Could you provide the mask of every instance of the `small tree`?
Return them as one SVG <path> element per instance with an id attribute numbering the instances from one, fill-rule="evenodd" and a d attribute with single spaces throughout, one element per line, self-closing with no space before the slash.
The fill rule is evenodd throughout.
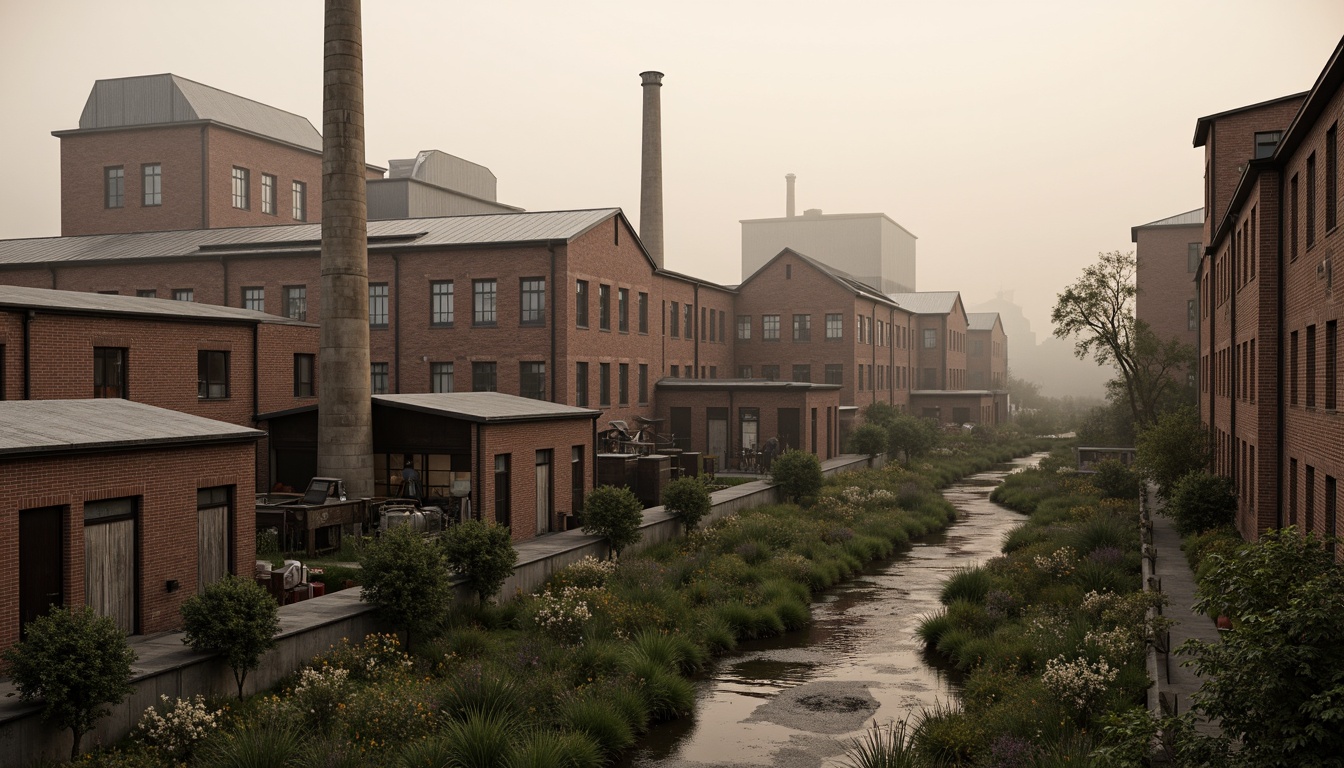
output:
<path id="1" fill-rule="evenodd" d="M 1142 430 L 1137 437 L 1136 469 L 1149 480 L 1158 485 L 1158 494 L 1168 500 L 1178 481 L 1189 473 L 1207 469 L 1211 456 L 1209 436 L 1194 407 L 1186 407 L 1162 415 L 1152 426 Z"/>
<path id="2" fill-rule="evenodd" d="M 900 414 L 888 425 L 889 449 L 890 455 L 904 454 L 907 464 L 936 447 L 941 439 L 937 424 L 931 419 L 921 418 L 906 414 Z"/>
<path id="3" fill-rule="evenodd" d="M 677 518 L 687 531 L 694 530 L 700 521 L 711 509 L 711 496 L 705 485 L 697 478 L 685 477 L 669 483 L 664 490 L 662 500 L 665 510 Z"/>
<path id="4" fill-rule="evenodd" d="M 806 499 L 814 497 L 820 491 L 824 478 L 819 459 L 814 454 L 796 449 L 787 452 L 776 459 L 771 467 L 771 481 L 778 485 L 787 497 L 801 504 Z"/>
<path id="5" fill-rule="evenodd" d="M 1129 467 L 1117 459 L 1107 459 L 1098 463 L 1095 468 L 1095 473 L 1092 477 L 1092 483 L 1105 497 L 1130 500 L 1137 499 L 1143 490 L 1142 479 Z"/>
<path id="6" fill-rule="evenodd" d="M 876 423 L 866 423 L 855 430 L 851 437 L 851 450 L 856 453 L 868 455 L 870 459 L 887 450 L 889 437 L 887 429 Z"/>
<path id="7" fill-rule="evenodd" d="M 275 635 L 279 631 L 278 606 L 274 598 L 253 580 L 231 575 L 206 587 L 203 592 L 188 599 L 181 608 L 185 635 L 182 641 L 196 651 L 221 654 L 234 673 L 239 698 L 243 699 L 243 687 L 248 672 L 259 667 L 261 656 L 275 646 Z"/>
<path id="8" fill-rule="evenodd" d="M 517 553 L 513 545 L 509 528 L 477 520 L 472 520 L 447 528 L 440 540 L 447 563 L 450 569 L 466 577 L 469 586 L 476 592 L 479 601 L 483 604 L 495 595 L 513 572 L 517 559 Z"/>
<path id="9" fill-rule="evenodd" d="M 90 607 L 56 609 L 26 624 L 24 640 L 5 651 L 4 656 L 13 683 L 24 701 L 43 700 L 42 719 L 72 731 L 71 761 L 78 757 L 83 735 L 90 731 L 99 718 L 111 712 L 109 706 L 121 703 L 132 690 L 130 683 L 131 667 L 136 657 L 122 632 L 110 618 L 97 616 Z"/>
<path id="10" fill-rule="evenodd" d="M 1173 517 L 1178 531 L 1183 535 L 1190 535 L 1199 533 L 1234 522 L 1237 505 L 1237 495 L 1235 486 L 1230 478 L 1203 472 L 1190 472 L 1176 483 L 1165 509 L 1166 513 Z"/>
<path id="11" fill-rule="evenodd" d="M 442 548 L 404 525 L 383 532 L 380 537 L 366 547 L 360 560 L 363 582 L 361 600 L 373 604 L 383 619 L 396 628 L 405 631 L 408 653 L 412 647 L 413 634 L 432 632 L 437 629 L 453 597 L 450 574 Z"/>
<path id="12" fill-rule="evenodd" d="M 642 522 L 642 505 L 628 487 L 599 486 L 584 499 L 582 531 L 587 534 L 600 536 L 606 538 L 611 549 L 613 558 L 617 557 L 622 550 L 640 540 L 641 536 L 639 527 Z"/>

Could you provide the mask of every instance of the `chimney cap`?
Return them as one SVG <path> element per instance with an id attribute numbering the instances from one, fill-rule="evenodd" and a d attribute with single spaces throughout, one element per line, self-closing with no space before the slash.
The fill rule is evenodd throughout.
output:
<path id="1" fill-rule="evenodd" d="M 796 179 L 796 175 L 792 173 L 788 173 L 785 178 L 790 180 L 795 179 Z"/>
<path id="2" fill-rule="evenodd" d="M 650 70 L 639 73 L 642 80 L 642 85 L 656 85 L 661 86 L 661 81 L 664 76 L 664 73 Z"/>

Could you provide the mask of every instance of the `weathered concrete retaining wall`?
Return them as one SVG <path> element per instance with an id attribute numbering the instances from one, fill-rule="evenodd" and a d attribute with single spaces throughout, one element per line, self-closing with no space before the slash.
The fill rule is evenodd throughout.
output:
<path id="1" fill-rule="evenodd" d="M 235 696 L 237 691 L 232 672 L 218 657 L 193 652 L 182 643 L 182 632 L 173 632 L 131 639 L 139 658 L 133 668 L 133 693 L 84 738 L 85 749 L 114 742 L 131 732 L 146 708 L 158 704 L 160 695 L 176 698 L 204 695 Z M 280 608 L 281 628 L 276 649 L 264 656 L 261 667 L 248 675 L 244 691 L 249 695 L 267 689 L 343 639 L 356 639 L 386 629 L 375 621 L 371 607 L 359 601 L 357 590 L 346 590 Z M 0 763 L 23 765 L 42 759 L 60 760 L 69 756 L 70 734 L 40 723 L 39 708 L 4 695 L 15 691 L 7 680 L 0 684 Z M 586 556 L 605 557 L 610 553 L 604 539 L 570 530 L 519 544 L 519 560 L 513 576 L 504 584 L 501 596 L 538 590 L 551 575 Z M 762 479 L 715 492 L 707 522 L 781 500 L 777 487 Z M 630 550 L 634 551 L 681 536 L 681 525 L 660 506 L 645 510 L 641 542 Z M 867 468 L 871 463 L 865 457 L 843 456 L 822 463 L 824 475 Z M 474 601 L 474 594 L 458 584 L 458 601 Z M 870 465 L 881 467 L 885 458 L 878 455 Z"/>

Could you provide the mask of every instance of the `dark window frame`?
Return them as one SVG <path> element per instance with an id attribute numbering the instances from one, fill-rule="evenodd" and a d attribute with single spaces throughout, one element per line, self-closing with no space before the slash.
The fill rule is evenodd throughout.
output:
<path id="1" fill-rule="evenodd" d="M 649 327 L 649 296 L 647 292 L 637 292 L 637 332 L 642 335 L 647 335 Z"/>
<path id="2" fill-rule="evenodd" d="M 129 399 L 129 349 L 122 347 L 93 347 L 93 398 L 114 398 Z M 108 382 L 109 370 L 115 373 L 114 381 Z"/>
<path id="3" fill-rule="evenodd" d="M 780 341 L 782 319 L 780 314 L 762 314 L 762 341 L 767 342 L 776 342 Z"/>
<path id="4" fill-rule="evenodd" d="M 240 290 L 240 296 L 241 306 L 246 309 L 263 312 L 265 311 L 265 286 L 243 286 Z"/>
<path id="5" fill-rule="evenodd" d="M 606 284 L 599 283 L 598 290 L 598 327 L 600 331 L 611 332 L 611 286 Z"/>
<path id="6" fill-rule="evenodd" d="M 575 327 L 585 329 L 589 328 L 589 306 L 590 300 L 588 280 L 575 279 Z"/>
<path id="7" fill-rule="evenodd" d="M 543 401 L 547 400 L 546 383 L 546 365 L 544 361 L 519 361 L 519 393 L 521 397 Z"/>
<path id="8" fill-rule="evenodd" d="M 541 326 L 545 324 L 546 298 L 546 277 L 522 277 L 519 281 L 520 300 L 519 305 L 520 309 L 519 320 L 520 325 L 531 326 Z"/>
<path id="9" fill-rule="evenodd" d="M 472 361 L 472 392 L 491 391 L 498 391 L 498 367 L 496 361 Z"/>
<path id="10" fill-rule="evenodd" d="M 143 164 L 141 168 L 142 188 L 142 207 L 158 207 L 163 204 L 162 187 L 162 163 L 157 162 Z"/>
<path id="11" fill-rule="evenodd" d="M 250 169 L 232 165 L 231 176 L 231 201 L 233 209 L 250 210 Z"/>
<path id="12" fill-rule="evenodd" d="M 307 321 L 307 306 L 306 285 L 287 285 L 282 288 L 284 303 L 282 308 L 286 317 L 301 321 Z"/>
<path id="13" fill-rule="evenodd" d="M 389 327 L 390 313 L 390 293 L 389 284 L 384 282 L 380 283 L 369 282 L 368 286 L 369 294 L 369 324 L 371 329 L 385 329 Z"/>
<path id="14" fill-rule="evenodd" d="M 430 393 L 450 393 L 455 391 L 455 364 L 451 361 L 439 361 L 430 363 Z"/>
<path id="15" fill-rule="evenodd" d="M 390 371 L 389 364 L 385 362 L 370 362 L 370 388 L 371 394 L 388 394 L 390 391 Z"/>
<path id="16" fill-rule="evenodd" d="M 198 400 L 213 400 L 228 399 L 230 395 L 230 353 L 226 350 L 198 350 Z"/>
<path id="17" fill-rule="evenodd" d="M 291 185 L 292 199 L 292 217 L 294 221 L 307 222 L 307 185 L 305 181 L 293 180 Z"/>
<path id="18" fill-rule="evenodd" d="M 472 294 L 473 300 L 472 327 L 498 327 L 498 280 L 494 278 L 472 279 Z"/>
<path id="19" fill-rule="evenodd" d="M 810 314 L 792 314 L 792 330 L 794 342 L 810 342 L 811 338 L 811 332 Z"/>
<path id="20" fill-rule="evenodd" d="M 575 366 L 575 406 L 580 407 L 587 407 L 589 403 L 589 364 L 585 361 L 576 361 Z"/>
<path id="21" fill-rule="evenodd" d="M 454 326 L 455 316 L 455 285 L 453 280 L 432 280 L 430 284 L 430 328 L 445 328 Z"/>
<path id="22" fill-rule="evenodd" d="M 275 175 L 263 173 L 261 179 L 261 196 L 260 200 L 261 208 L 261 213 L 274 216 L 278 215 L 277 199 L 278 179 Z"/>
<path id="23" fill-rule="evenodd" d="M 104 209 L 118 209 L 125 207 L 125 171 L 124 166 L 104 166 Z"/>
<path id="24" fill-rule="evenodd" d="M 617 288 L 617 329 L 619 333 L 629 334 L 629 288 Z"/>
<path id="25" fill-rule="evenodd" d="M 312 397 L 316 395 L 315 379 L 316 375 L 316 356 L 309 353 L 294 353 L 294 397 Z"/>

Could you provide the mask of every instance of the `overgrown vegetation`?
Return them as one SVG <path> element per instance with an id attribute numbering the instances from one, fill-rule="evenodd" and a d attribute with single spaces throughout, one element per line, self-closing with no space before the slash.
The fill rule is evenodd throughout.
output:
<path id="1" fill-rule="evenodd" d="M 406 646 L 411 648 L 414 635 L 434 633 L 438 631 L 453 597 L 449 569 L 443 550 L 439 544 L 420 535 L 407 526 L 398 526 L 386 531 L 364 549 L 360 563 L 365 580 L 360 599 L 374 605 L 383 621 L 406 634 Z"/>
<path id="2" fill-rule="evenodd" d="M 795 449 L 784 452 L 772 462 L 770 470 L 771 481 L 777 484 L 788 499 L 801 504 L 809 504 L 815 498 L 823 483 L 823 473 L 819 459 L 815 454 Z"/>
<path id="3" fill-rule="evenodd" d="M 1168 493 L 1169 500 L 1163 512 L 1173 517 L 1177 530 L 1184 536 L 1203 533 L 1216 528 L 1233 525 L 1237 507 L 1237 495 L 1234 483 L 1228 477 L 1195 471 L 1187 474 L 1175 483 L 1174 489 Z"/>

